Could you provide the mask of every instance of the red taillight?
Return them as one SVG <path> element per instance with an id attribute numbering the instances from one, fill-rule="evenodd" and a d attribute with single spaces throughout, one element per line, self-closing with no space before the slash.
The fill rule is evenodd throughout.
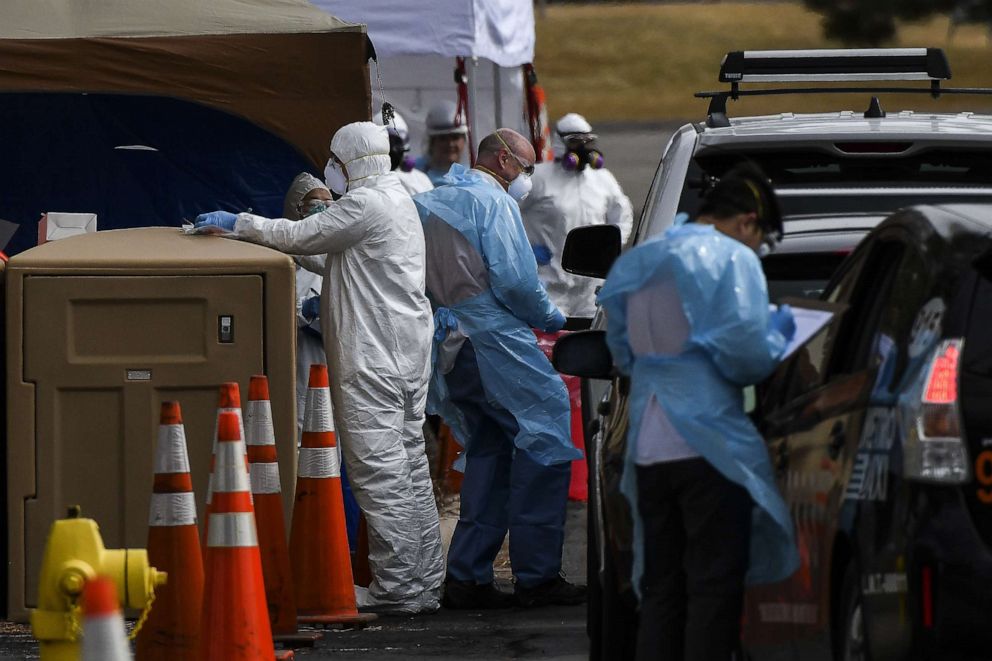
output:
<path id="1" fill-rule="evenodd" d="M 933 598 L 932 569 L 928 566 L 921 567 L 921 612 L 922 624 L 925 629 L 933 629 Z"/>
<path id="2" fill-rule="evenodd" d="M 957 401 L 958 366 L 960 349 L 956 343 L 948 343 L 939 354 L 935 357 L 931 366 L 924 392 L 923 402 L 929 404 L 951 404 Z"/>

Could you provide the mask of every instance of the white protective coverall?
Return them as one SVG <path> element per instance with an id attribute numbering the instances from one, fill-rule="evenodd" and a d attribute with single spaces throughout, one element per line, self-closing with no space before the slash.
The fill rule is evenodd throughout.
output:
<path id="1" fill-rule="evenodd" d="M 431 190 L 435 187 L 428 176 L 420 170 L 415 168 L 408 171 L 404 171 L 401 166 L 394 171 L 399 178 L 402 185 L 411 196 L 427 191 Z"/>
<path id="2" fill-rule="evenodd" d="M 526 231 L 532 246 L 546 246 L 551 252 L 550 263 L 538 267 L 538 274 L 552 300 L 567 317 L 592 317 L 595 312 L 595 291 L 601 280 L 567 273 L 561 267 L 561 257 L 567 233 L 577 227 L 606 223 L 618 225 L 625 241 L 630 232 L 632 224 L 631 204 L 613 175 L 606 169 L 594 169 L 587 167 L 580 171 L 566 171 L 557 160 L 538 164 L 532 177 L 533 189 L 520 206 Z"/>
<path id="3" fill-rule="evenodd" d="M 372 582 L 367 591 L 358 591 L 359 606 L 410 613 L 436 610 L 445 570 L 438 517 L 422 436 L 433 330 L 432 312 L 425 294 L 425 240 L 416 207 L 390 168 L 387 130 L 367 121 L 344 125 L 331 139 L 331 151 L 344 164 L 349 190 L 325 211 L 300 221 L 272 220 L 240 213 L 233 236 L 297 255 L 326 255 L 321 300 L 324 346 L 329 362 L 335 424 L 351 486 L 368 525 Z M 309 260 L 307 268 L 314 268 L 319 258 Z"/>
<path id="4" fill-rule="evenodd" d="M 297 348 L 296 382 L 298 443 L 301 437 L 308 383 L 310 364 L 326 364 L 326 358 L 323 346 L 320 316 L 308 320 L 302 313 L 303 302 L 321 293 L 323 279 L 321 276 L 298 265 L 295 273 L 296 292 Z M 309 173 L 303 172 L 293 180 L 284 201 L 284 217 L 291 220 L 300 220 L 302 214 L 300 206 L 304 197 L 315 189 L 328 190 L 324 183 Z"/>

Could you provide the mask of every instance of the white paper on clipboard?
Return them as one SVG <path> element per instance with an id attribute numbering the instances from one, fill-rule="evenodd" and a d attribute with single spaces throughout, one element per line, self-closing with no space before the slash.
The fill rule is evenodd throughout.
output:
<path id="1" fill-rule="evenodd" d="M 781 360 L 786 359 L 807 342 L 828 324 L 833 316 L 833 313 L 829 311 L 800 307 L 790 303 L 796 325 L 796 331 L 792 339 L 787 345 Z M 775 310 L 778 306 L 770 305 L 771 311 Z"/>

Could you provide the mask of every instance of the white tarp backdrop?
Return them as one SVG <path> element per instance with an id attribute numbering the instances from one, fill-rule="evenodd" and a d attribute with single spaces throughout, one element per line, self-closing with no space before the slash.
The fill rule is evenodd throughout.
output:
<path id="1" fill-rule="evenodd" d="M 366 24 L 369 36 L 377 52 L 385 95 L 409 124 L 413 153 L 418 155 L 424 147 L 424 119 L 430 107 L 439 100 L 457 100 L 453 74 L 457 57 L 465 57 L 469 86 L 469 114 L 475 143 L 499 126 L 511 127 L 526 134 L 522 65 L 532 61 L 535 42 L 533 0 L 425 0 L 403 3 L 391 0 L 310 0 L 314 5 L 346 21 Z M 378 109 L 382 101 L 373 69 L 372 73 L 373 111 Z M 467 149 L 464 162 L 468 162 Z"/>
<path id="2" fill-rule="evenodd" d="M 532 62 L 535 42 L 533 0 L 420 0 L 416 2 L 398 2 L 394 0 L 310 0 L 314 5 L 346 21 L 365 23 L 368 27 L 368 33 L 380 57 L 387 58 L 403 55 L 439 55 L 448 57 L 471 56 L 487 59 L 503 67 L 515 67 Z"/>

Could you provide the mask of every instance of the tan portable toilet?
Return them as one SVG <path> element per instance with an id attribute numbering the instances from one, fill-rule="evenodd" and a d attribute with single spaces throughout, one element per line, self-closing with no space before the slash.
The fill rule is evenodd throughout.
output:
<path id="1" fill-rule="evenodd" d="M 261 246 L 217 237 L 183 235 L 178 228 L 145 228 L 98 232 L 47 243 L 11 258 L 6 271 L 7 401 L 8 618 L 23 621 L 35 603 L 39 569 L 48 528 L 72 504 L 81 504 L 83 515 L 96 519 L 108 548 L 145 547 L 160 402 L 177 399 L 181 404 L 201 527 L 219 383 L 238 381 L 244 406 L 250 375 L 263 373 L 269 376 L 284 502 L 288 514 L 295 481 L 296 440 L 295 367 L 295 266 L 288 256 Z"/>

